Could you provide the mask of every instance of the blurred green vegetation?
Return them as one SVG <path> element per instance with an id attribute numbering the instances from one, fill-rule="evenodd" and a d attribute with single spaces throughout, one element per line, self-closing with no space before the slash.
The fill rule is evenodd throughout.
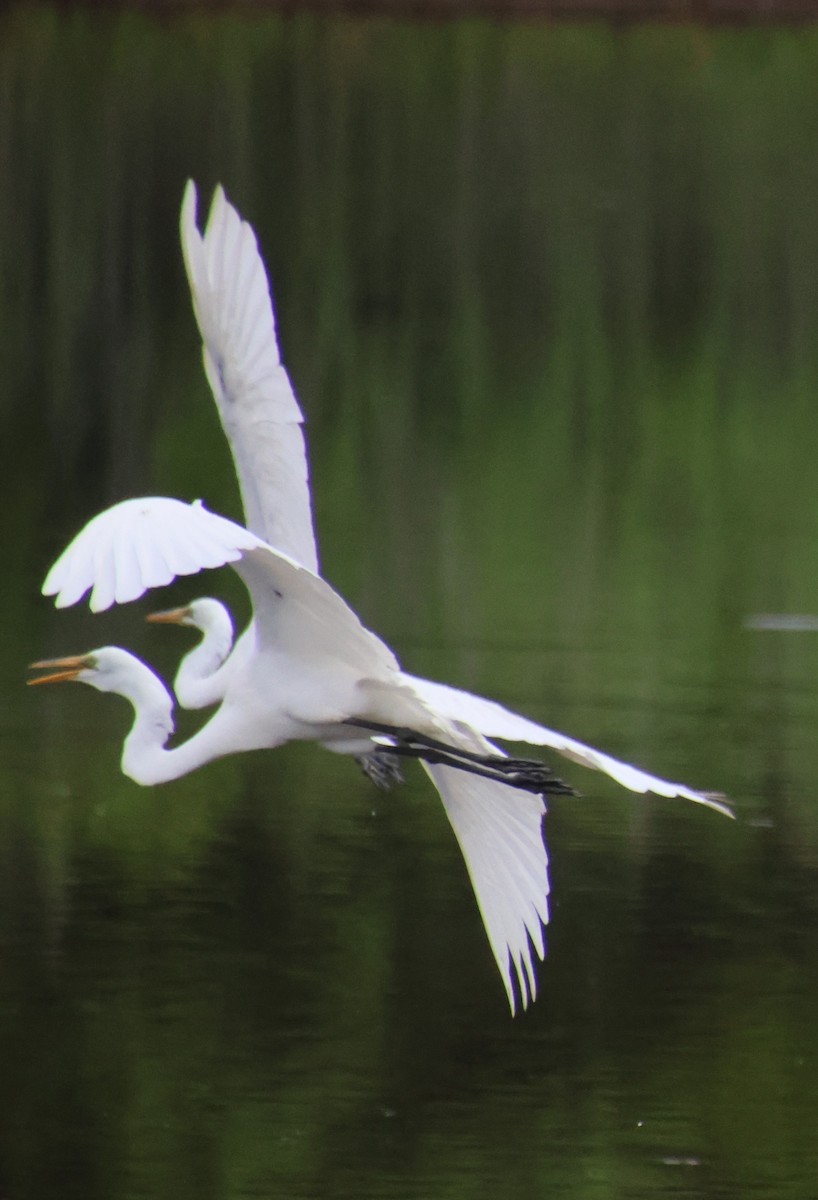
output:
<path id="1" fill-rule="evenodd" d="M 750 633 L 741 624 L 755 610 L 810 611 L 818 603 L 816 434 L 818 223 L 818 33 L 463 21 L 447 25 L 213 13 L 172 20 L 23 6 L 0 15 L 0 391 L 4 610 L 0 842 L 0 1196 L 453 1197 L 806 1196 L 816 1180 L 817 649 L 811 640 Z M 178 206 L 190 175 L 204 207 L 217 180 L 256 228 L 272 279 L 283 353 L 306 414 L 325 573 L 416 670 L 487 692 L 661 774 L 728 791 L 750 823 L 735 827 L 697 810 L 620 795 L 607 782 L 567 769 L 587 800 L 556 805 L 548 820 L 556 909 L 540 1001 L 527 1019 L 509 1022 L 459 856 L 436 800 L 421 780 L 388 797 L 372 793 L 351 764 L 303 747 L 218 764 L 169 788 L 140 792 L 117 771 L 126 708 L 88 692 L 20 693 L 26 660 L 121 641 L 171 673 L 182 643 L 140 629 L 140 606 L 102 617 L 54 612 L 35 596 L 48 561 L 91 513 L 124 495 L 168 491 L 240 516 L 232 468 L 204 381 L 178 246 Z M 201 585 L 243 606 L 240 588 L 217 576 Z"/>

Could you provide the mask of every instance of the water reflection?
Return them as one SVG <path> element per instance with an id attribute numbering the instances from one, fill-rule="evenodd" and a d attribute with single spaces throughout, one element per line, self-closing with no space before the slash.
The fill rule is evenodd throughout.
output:
<path id="1" fill-rule="evenodd" d="M 762 630 L 784 632 L 813 632 L 818 631 L 818 616 L 807 614 L 759 613 L 748 617 L 745 621 L 745 628 L 753 630 Z"/>
<path id="2" fill-rule="evenodd" d="M 57 16 L 47 8 L 2 16 L 0 142 L 7 168 L 0 203 L 4 328 L 3 678 L 0 813 L 0 1176 L 8 1195 L 476 1196 L 513 1191 L 554 1195 L 811 1195 L 816 1175 L 815 739 L 818 644 L 741 627 L 747 612 L 811 612 L 816 602 L 814 211 L 815 36 L 791 33 L 382 23 L 199 16 L 161 26 L 141 17 Z M 177 650 L 142 630 L 139 609 L 96 619 L 33 604 L 43 567 L 92 510 L 131 491 L 207 496 L 215 509 L 239 514 L 229 461 L 201 382 L 175 237 L 176 205 L 186 176 L 225 181 L 259 229 L 277 286 L 283 345 L 307 413 L 326 573 L 418 672 L 464 684 L 672 777 L 727 791 L 751 820 L 737 827 L 690 808 L 624 798 L 597 778 L 579 780 L 585 800 L 553 803 L 547 825 L 556 900 L 539 1003 L 523 1020 L 509 1021 L 460 861 L 440 812 L 417 780 L 393 798 L 374 797 L 350 767 L 300 748 L 216 766 L 169 789 L 141 792 L 121 777 L 116 764 L 126 711 L 81 693 L 43 703 L 17 689 L 28 660 L 94 644 L 125 643 L 169 673 Z"/>

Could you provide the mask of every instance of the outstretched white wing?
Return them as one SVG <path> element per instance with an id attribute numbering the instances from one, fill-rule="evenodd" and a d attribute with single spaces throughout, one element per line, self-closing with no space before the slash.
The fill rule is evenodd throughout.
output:
<path id="1" fill-rule="evenodd" d="M 313 570 L 317 570 L 317 554 L 313 524 L 302 414 L 285 369 L 281 364 L 268 279 L 253 231 L 228 201 L 221 186 L 215 191 L 204 235 L 197 228 L 197 195 L 194 183 L 189 181 L 184 194 L 180 224 L 183 253 L 197 323 L 202 337 L 204 366 L 236 466 L 248 529 Z"/>
<path id="2" fill-rule="evenodd" d="M 138 598 L 147 590 L 169 584 L 177 576 L 194 574 L 203 569 L 232 565 L 243 578 L 252 595 L 257 644 L 262 651 L 269 645 L 286 646 L 303 660 L 343 662 L 370 684 L 388 679 L 403 696 L 403 712 L 423 715 L 427 708 L 412 688 L 403 687 L 398 663 L 390 649 L 366 627 L 338 593 L 320 576 L 241 526 L 206 509 L 200 502 L 189 504 L 162 496 L 123 501 L 93 518 L 62 553 L 49 572 L 42 588 L 44 595 L 55 595 L 58 608 L 76 604 L 91 589 L 90 608 L 97 612 Z"/>
<path id="3" fill-rule="evenodd" d="M 666 797 L 681 797 L 706 806 L 730 817 L 734 816 L 730 808 L 715 797 L 654 776 L 557 731 L 551 730 L 505 708 L 500 704 L 458 689 L 409 675 L 408 681 L 424 702 L 439 715 L 456 725 L 461 724 L 488 737 L 548 747 L 580 765 L 604 772 L 626 788 L 639 793 L 651 792 Z"/>
<path id="4" fill-rule="evenodd" d="M 191 504 L 163 497 L 148 497 L 123 501 L 99 514 L 86 524 L 51 567 L 42 586 L 43 595 L 56 597 L 56 606 L 62 608 L 76 604 L 91 589 L 89 604 L 93 612 L 103 611 L 113 604 L 133 601 L 150 589 L 167 585 L 176 577 L 235 562 L 244 551 L 264 544 L 258 536 L 226 519 L 210 512 L 199 502 Z"/>
<path id="5" fill-rule="evenodd" d="M 512 1013 L 516 1012 L 515 978 L 523 1008 L 536 997 L 535 951 L 541 961 L 546 954 L 542 924 L 548 923 L 548 858 L 541 829 L 545 807 L 542 797 L 451 768 L 423 763 L 438 790 L 462 852 L 492 950 L 505 985 Z"/>

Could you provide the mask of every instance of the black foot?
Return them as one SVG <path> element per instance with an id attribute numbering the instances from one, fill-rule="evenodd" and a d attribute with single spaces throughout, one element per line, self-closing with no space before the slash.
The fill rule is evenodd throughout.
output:
<path id="1" fill-rule="evenodd" d="M 504 777 L 506 781 L 514 786 L 540 794 L 578 796 L 576 790 L 560 778 L 546 765 L 536 760 L 496 758 L 491 760 L 492 768 Z"/>
<path id="2" fill-rule="evenodd" d="M 402 784 L 404 780 L 400 767 L 400 761 L 398 755 L 386 749 L 377 749 L 366 755 L 358 756 L 356 761 L 365 775 L 381 790 L 390 790 L 395 784 Z"/>

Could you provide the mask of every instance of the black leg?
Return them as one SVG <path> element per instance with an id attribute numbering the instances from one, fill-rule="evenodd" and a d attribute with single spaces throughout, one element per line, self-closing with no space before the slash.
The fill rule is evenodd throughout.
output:
<path id="1" fill-rule="evenodd" d="M 346 723 L 383 735 L 389 739 L 389 745 L 383 748 L 389 754 L 418 758 L 433 764 L 444 765 L 538 794 L 578 795 L 574 789 L 554 774 L 552 770 L 538 760 L 509 758 L 501 755 L 482 755 L 450 745 L 407 728 L 399 728 L 359 719 L 349 719 Z"/>

